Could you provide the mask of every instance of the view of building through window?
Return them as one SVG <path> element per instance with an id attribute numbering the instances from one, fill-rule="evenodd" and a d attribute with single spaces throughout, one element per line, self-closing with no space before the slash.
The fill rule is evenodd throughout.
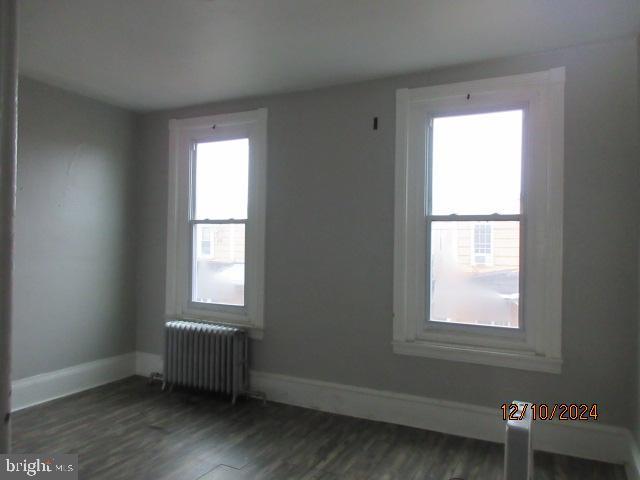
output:
<path id="1" fill-rule="evenodd" d="M 429 319 L 433 321 L 508 327 L 519 327 L 520 229 L 520 202 L 523 112 L 519 110 L 497 112 L 434 118 L 432 128 L 431 175 L 429 188 L 431 193 L 431 211 L 427 218 L 430 228 L 430 264 Z"/>
<path id="2" fill-rule="evenodd" d="M 248 138 L 233 140 L 202 143 L 196 145 L 193 177 L 195 181 L 193 206 L 194 212 L 193 227 L 195 243 L 194 248 L 192 298 L 194 302 L 242 306 L 245 302 L 244 296 L 245 278 L 245 230 L 247 217 L 249 145 Z"/>
<path id="3" fill-rule="evenodd" d="M 212 227 L 205 226 L 205 227 L 200 228 L 201 234 L 200 252 L 203 257 L 211 255 L 212 247 L 211 249 L 212 241 Z"/>
<path id="4" fill-rule="evenodd" d="M 431 320 L 473 324 L 518 327 L 519 267 L 519 222 L 489 222 L 485 224 L 492 232 L 494 250 L 492 255 L 477 253 L 474 236 L 476 232 L 474 222 L 461 221 L 453 222 L 432 222 L 431 251 Z"/>

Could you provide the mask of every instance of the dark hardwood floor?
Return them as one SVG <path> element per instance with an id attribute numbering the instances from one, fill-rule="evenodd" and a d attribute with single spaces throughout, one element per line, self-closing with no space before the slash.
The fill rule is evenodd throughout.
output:
<path id="1" fill-rule="evenodd" d="M 502 480 L 503 447 L 497 444 L 278 404 L 247 400 L 233 407 L 226 400 L 184 392 L 162 393 L 158 385 L 149 386 L 143 378 L 134 377 L 17 412 L 14 416 L 13 449 L 21 453 L 79 453 L 80 479 L 110 479 L 250 480 L 257 479 L 286 480 L 390 479 L 399 480 L 447 480 L 453 477 L 464 479 Z M 623 467 L 550 454 L 536 453 L 536 480 L 622 480 L 626 478 Z"/>

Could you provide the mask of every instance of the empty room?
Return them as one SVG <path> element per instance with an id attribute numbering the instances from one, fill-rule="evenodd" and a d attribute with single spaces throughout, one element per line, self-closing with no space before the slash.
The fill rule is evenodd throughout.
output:
<path id="1" fill-rule="evenodd" d="M 0 0 L 0 479 L 170 480 L 640 480 L 640 0 Z"/>

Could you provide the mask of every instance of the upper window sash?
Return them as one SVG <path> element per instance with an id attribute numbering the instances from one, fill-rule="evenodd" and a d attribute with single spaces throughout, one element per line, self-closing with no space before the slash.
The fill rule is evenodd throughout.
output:
<path id="1" fill-rule="evenodd" d="M 247 139 L 249 159 L 250 162 L 251 147 L 250 130 L 246 128 L 226 128 L 222 127 L 217 129 L 219 134 L 212 134 L 193 140 L 189 151 L 190 155 L 189 166 L 190 166 L 189 177 L 189 214 L 188 218 L 191 223 L 237 223 L 241 221 L 247 222 L 249 214 L 249 189 L 247 188 L 246 198 L 247 206 L 245 215 L 219 216 L 205 217 L 199 218 L 197 214 L 197 156 L 199 144 L 222 142 Z M 247 172 L 247 181 L 250 177 L 250 172 Z"/>

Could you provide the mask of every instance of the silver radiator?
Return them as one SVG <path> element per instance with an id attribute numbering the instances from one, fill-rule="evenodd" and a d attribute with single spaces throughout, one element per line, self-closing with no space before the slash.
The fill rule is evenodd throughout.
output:
<path id="1" fill-rule="evenodd" d="M 231 395 L 232 400 L 235 404 L 238 395 L 248 390 L 248 338 L 246 332 L 238 328 L 204 323 L 181 321 L 170 321 L 165 324 L 165 347 L 164 378 L 165 386 L 183 386 Z"/>

